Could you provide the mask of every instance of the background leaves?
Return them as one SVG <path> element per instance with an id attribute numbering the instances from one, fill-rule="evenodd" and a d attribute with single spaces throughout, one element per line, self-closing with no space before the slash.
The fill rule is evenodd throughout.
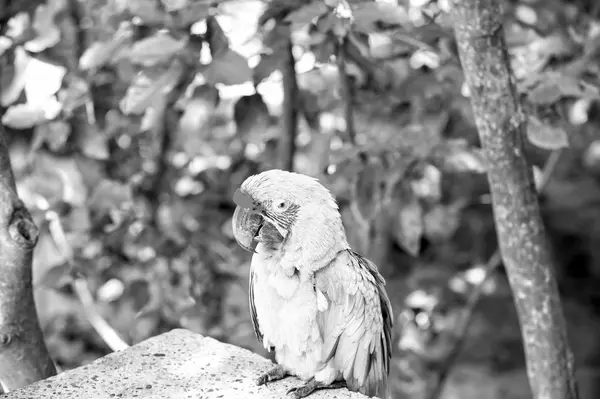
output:
<path id="1" fill-rule="evenodd" d="M 481 285 L 481 268 L 492 256 L 496 243 L 486 178 L 487 160 L 479 145 L 445 1 L 213 1 L 203 0 L 51 1 L 13 15 L 0 36 L 1 98 L 20 193 L 42 230 L 35 256 L 36 291 L 42 321 L 53 357 L 64 368 L 76 367 L 107 353 L 109 349 L 91 325 L 73 287 L 74 281 L 87 283 L 98 311 L 128 343 L 180 326 L 264 353 L 255 339 L 247 310 L 248 255 L 239 249 L 231 234 L 232 194 L 247 176 L 278 165 L 284 132 L 283 109 L 294 109 L 300 115 L 294 157 L 295 170 L 316 176 L 336 195 L 351 246 L 376 263 L 386 278 L 397 321 L 391 379 L 394 397 L 418 397 L 440 370 L 438 366 L 452 345 L 457 319 L 470 292 Z M 597 229 L 600 167 L 597 109 L 599 88 L 597 14 L 591 2 L 553 1 L 506 2 L 505 34 L 517 88 L 527 115 L 525 151 L 540 182 L 548 162 L 556 166 L 541 195 L 546 226 L 560 266 L 557 271 L 574 340 L 575 355 L 583 368 L 595 366 L 600 358 L 594 330 L 599 258 Z M 514 389 L 527 398 L 527 389 L 514 381 L 525 374 L 518 325 L 502 273 L 486 281 L 484 297 L 473 317 L 466 348 L 447 388 L 448 396 L 481 398 Z M 294 57 L 298 95 L 285 104 L 281 78 L 289 76 L 289 44 Z M 73 261 L 52 235 L 49 216 L 57 214 Z"/>

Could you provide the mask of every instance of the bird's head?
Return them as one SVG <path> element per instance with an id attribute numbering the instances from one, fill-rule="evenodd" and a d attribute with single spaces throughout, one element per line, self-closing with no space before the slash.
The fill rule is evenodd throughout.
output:
<path id="1" fill-rule="evenodd" d="M 314 178 L 304 175 L 275 169 L 251 176 L 245 180 L 234 195 L 234 201 L 237 206 L 232 220 L 234 236 L 239 245 L 245 249 L 254 252 L 256 245 L 262 243 L 269 247 L 291 241 L 294 237 L 306 240 L 307 233 L 314 240 L 328 241 L 321 234 L 343 232 L 341 219 L 336 202 L 328 190 Z"/>

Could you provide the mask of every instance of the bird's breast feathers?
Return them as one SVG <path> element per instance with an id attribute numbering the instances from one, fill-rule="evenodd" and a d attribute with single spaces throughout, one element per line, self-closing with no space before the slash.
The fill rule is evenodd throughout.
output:
<path id="1" fill-rule="evenodd" d="M 268 349 L 275 347 L 278 363 L 287 367 L 301 378 L 308 379 L 312 377 L 321 359 L 321 341 L 320 333 L 316 320 L 318 307 L 312 281 L 308 280 L 302 281 L 301 276 L 297 274 L 287 275 L 283 270 L 273 267 L 274 260 L 262 258 L 257 252 L 252 259 L 253 299 L 259 332 L 262 337 L 264 347 Z"/>

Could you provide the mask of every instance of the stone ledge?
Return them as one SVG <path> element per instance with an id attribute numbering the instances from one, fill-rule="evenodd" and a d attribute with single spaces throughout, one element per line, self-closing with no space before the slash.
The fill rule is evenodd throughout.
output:
<path id="1" fill-rule="evenodd" d="M 2 399 L 106 399 L 123 398 L 182 399 L 207 399 L 212 398 L 235 399 L 277 399 L 286 398 L 287 389 L 302 384 L 297 378 L 290 378 L 259 387 L 254 384 L 255 378 L 272 367 L 272 362 L 247 350 L 181 329 L 176 329 L 167 333 L 151 338 L 123 351 L 110 354 L 88 365 L 77 368 L 4 395 Z M 344 389 L 317 391 L 309 399 L 363 399 L 367 397 Z"/>

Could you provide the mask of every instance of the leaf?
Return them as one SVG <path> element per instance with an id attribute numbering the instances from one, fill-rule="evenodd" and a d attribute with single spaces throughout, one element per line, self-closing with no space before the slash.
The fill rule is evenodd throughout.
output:
<path id="1" fill-rule="evenodd" d="M 92 43 L 83 53 L 79 61 L 79 68 L 83 71 L 85 71 L 98 68 L 108 63 L 111 59 L 114 53 L 113 40 L 109 41 Z"/>
<path id="2" fill-rule="evenodd" d="M 582 125 L 588 122 L 590 115 L 589 115 L 593 105 L 595 102 L 591 100 L 587 99 L 578 99 L 569 107 L 568 114 L 568 118 L 569 122 L 573 125 Z"/>
<path id="3" fill-rule="evenodd" d="M 166 96 L 156 96 L 151 104 L 145 111 L 141 121 L 140 128 L 140 132 L 147 132 L 152 130 L 160 125 L 161 121 L 164 121 L 164 116 L 166 105 Z"/>
<path id="4" fill-rule="evenodd" d="M 257 138 L 262 137 L 267 130 L 270 123 L 270 116 L 268 108 L 259 92 L 251 95 L 241 97 L 236 103 L 234 107 L 234 119 L 237 129 L 237 133 L 247 139 Z"/>
<path id="5" fill-rule="evenodd" d="M 26 35 L 28 31 L 31 31 L 30 26 L 30 17 L 29 13 L 24 12 L 20 12 L 9 19 L 11 20 L 6 21 L 6 28 L 4 33 L 6 37 L 17 41 L 21 38 Z M 33 7 L 37 4 L 32 4 Z"/>
<path id="6" fill-rule="evenodd" d="M 129 43 L 133 36 L 133 30 L 131 24 L 123 23 L 110 40 L 102 42 L 93 42 L 84 52 L 79 61 L 79 68 L 83 71 L 85 71 L 99 68 L 111 62 L 118 53 Z"/>
<path id="7" fill-rule="evenodd" d="M 310 127 L 315 130 L 318 130 L 320 126 L 320 122 L 321 110 L 319 106 L 318 96 L 314 93 L 312 93 L 306 90 L 300 90 L 299 95 L 299 109 Z"/>
<path id="8" fill-rule="evenodd" d="M 274 72 L 282 67 L 284 60 L 285 55 L 281 52 L 276 52 L 278 53 L 261 54 L 259 63 L 255 66 L 252 72 L 252 79 L 254 86 L 256 86 L 266 79 Z"/>
<path id="9" fill-rule="evenodd" d="M 14 74 L 8 85 L 1 85 L 2 90 L 1 105 L 5 107 L 17 101 L 25 86 L 27 81 L 27 68 L 32 58 L 26 53 L 22 47 L 16 47 L 14 55 Z"/>
<path id="10" fill-rule="evenodd" d="M 161 0 L 161 2 L 167 12 L 171 12 L 180 10 L 185 8 L 189 5 L 189 1 L 187 0 Z M 203 3 L 203 1 L 194 0 L 190 0 L 193 2 L 198 3 Z"/>
<path id="11" fill-rule="evenodd" d="M 315 62 L 324 63 L 328 63 L 331 59 L 332 56 L 335 52 L 336 43 L 335 45 L 335 39 L 329 35 L 324 35 L 323 40 L 313 45 L 311 45 L 310 49 L 313 53 L 315 58 Z"/>
<path id="12" fill-rule="evenodd" d="M 531 143 L 540 148 L 550 150 L 554 150 L 565 147 L 568 147 L 569 143 L 568 137 L 564 129 L 558 126 L 553 126 L 543 123 L 541 120 L 534 116 L 530 115 L 528 118 L 527 137 Z"/>
<path id="13" fill-rule="evenodd" d="M 283 50 L 287 48 L 290 41 L 290 31 L 289 26 L 281 23 L 276 23 L 270 31 L 265 32 L 262 38 L 262 42 L 263 48 L 269 49 L 273 52 L 277 52 Z"/>
<path id="14" fill-rule="evenodd" d="M 425 164 L 420 172 L 419 178 L 409 180 L 413 193 L 420 199 L 426 199 L 430 201 L 439 201 L 441 197 L 441 182 L 442 174 L 436 167 L 430 164 Z"/>
<path id="15" fill-rule="evenodd" d="M 78 169 L 82 177 L 82 180 L 87 190 L 91 190 L 97 186 L 105 177 L 106 172 L 105 163 L 83 156 L 77 155 L 73 157 L 76 163 Z"/>
<path id="16" fill-rule="evenodd" d="M 391 26 L 396 27 L 402 26 L 410 22 L 408 14 L 404 8 L 397 4 L 386 2 L 368 2 L 359 4 L 353 11 L 354 19 L 354 30 L 366 33 L 376 32 L 380 30 L 377 25 L 382 23 L 387 27 Z"/>
<path id="17" fill-rule="evenodd" d="M 206 32 L 207 37 L 209 46 L 213 60 L 229 52 L 229 40 L 223 30 L 214 16 L 209 16 L 206 20 L 207 31 Z"/>
<path id="18" fill-rule="evenodd" d="M 185 41 L 180 41 L 176 40 L 166 33 L 159 32 L 154 35 L 135 43 L 129 52 L 129 56 L 132 61 L 133 62 L 147 67 L 152 66 L 170 59 L 185 47 Z"/>
<path id="19" fill-rule="evenodd" d="M 364 223 L 368 224 L 377 216 L 381 209 L 383 197 L 382 186 L 381 188 L 383 167 L 378 161 L 373 160 L 369 160 L 359 172 L 353 182 L 351 195 L 352 201 L 352 208 L 356 218 Z"/>
<path id="20" fill-rule="evenodd" d="M 383 33 L 374 32 L 369 34 L 369 41 L 371 57 L 375 59 L 389 59 L 393 55 L 396 50 L 396 47 L 392 39 L 389 34 Z M 406 62 L 405 58 L 400 60 L 394 60 L 398 63 L 401 64 Z M 403 75 L 400 72 L 399 75 Z"/>
<path id="21" fill-rule="evenodd" d="M 72 244 L 81 244 L 78 248 L 88 247 L 87 250 L 90 251 L 94 250 L 99 252 L 103 249 L 98 247 L 89 241 L 90 237 L 84 237 L 88 233 L 91 227 L 87 206 L 83 205 L 81 206 L 73 206 L 66 215 L 61 215 L 63 227 L 65 232 L 72 236 L 77 234 L 78 238 L 71 239 Z M 89 182 L 85 181 L 87 185 Z M 80 239 L 84 238 L 84 240 Z"/>
<path id="22" fill-rule="evenodd" d="M 78 141 L 79 147 L 84 155 L 90 158 L 98 160 L 107 160 L 109 156 L 108 138 L 104 133 L 98 129 L 97 125 L 87 124 L 88 125 L 81 126 L 78 132 Z"/>
<path id="23" fill-rule="evenodd" d="M 207 18 L 213 3 L 213 1 L 205 0 L 193 0 L 187 4 L 184 8 L 171 12 L 171 16 L 176 27 L 188 29 L 192 25 Z"/>
<path id="24" fill-rule="evenodd" d="M 45 210 L 49 208 L 51 209 L 61 202 L 65 202 L 74 206 L 83 205 L 87 197 L 88 192 L 83 180 L 83 177 L 74 158 L 57 156 L 47 152 L 39 151 L 33 161 L 32 169 L 29 175 L 22 179 L 19 184 L 19 193 L 26 205 L 35 208 Z"/>
<path id="25" fill-rule="evenodd" d="M 133 203 L 133 194 L 130 185 L 111 180 L 106 179 L 101 182 L 98 185 L 91 194 L 87 204 L 91 208 L 98 210 L 125 209 L 130 207 Z"/>
<path id="26" fill-rule="evenodd" d="M 149 71 L 143 71 L 138 74 L 131 83 L 124 98 L 120 101 L 120 107 L 123 113 L 127 115 L 134 114 L 139 114 L 145 111 L 147 107 L 151 105 L 156 96 L 161 96 L 169 94 L 180 81 L 183 71 L 183 66 L 179 60 L 174 60 L 168 69 L 162 73 L 157 73 Z"/>
<path id="27" fill-rule="evenodd" d="M 405 195 L 400 198 L 399 204 L 393 226 L 393 235 L 397 244 L 401 247 L 408 253 L 413 256 L 417 256 L 420 251 L 420 242 L 424 231 L 423 212 L 422 208 L 417 197 L 406 189 Z"/>
<path id="28" fill-rule="evenodd" d="M 57 1 L 49 1 L 48 4 L 41 4 L 36 8 L 33 19 L 32 27 L 38 36 L 34 39 L 26 42 L 24 46 L 27 51 L 38 53 L 46 49 L 54 46 L 60 41 L 61 35 L 60 30 L 54 21 L 57 13 L 61 8 Z"/>
<path id="29" fill-rule="evenodd" d="M 104 222 L 107 217 L 111 220 L 112 224 L 108 226 L 112 229 L 121 225 L 125 219 L 125 215 L 129 213 L 133 205 L 133 193 L 131 188 L 128 184 L 124 184 L 116 181 L 105 179 L 99 183 L 97 187 L 92 192 L 87 203 L 93 223 Z"/>
<path id="30" fill-rule="evenodd" d="M 34 286 L 42 286 L 54 289 L 61 287 L 64 283 L 68 282 L 71 276 L 71 268 L 65 256 L 59 250 L 47 230 L 41 227 L 37 244 L 34 250 Z M 38 261 L 43 258 L 43 262 Z"/>
<path id="31" fill-rule="evenodd" d="M 324 2 L 328 5 L 333 8 L 331 15 L 335 17 L 335 22 L 332 28 L 332 32 L 336 37 L 341 38 L 345 38 L 349 33 L 351 29 L 354 19 L 353 15 L 353 11 L 350 5 L 347 0 L 334 0 L 330 2 L 333 4 L 327 4 L 327 1 Z"/>
<path id="32" fill-rule="evenodd" d="M 36 287 L 40 286 L 52 289 L 58 289 L 70 283 L 73 278 L 71 272 L 71 268 L 70 263 L 66 262 L 46 269 L 42 277 L 36 278 L 34 284 Z"/>
<path id="33" fill-rule="evenodd" d="M 78 108 L 83 105 L 88 101 L 91 101 L 88 83 L 81 77 L 74 75 L 69 75 L 66 83 L 66 87 L 61 90 L 58 95 L 59 100 L 66 115 L 70 115 Z"/>
<path id="34" fill-rule="evenodd" d="M 163 11 L 159 9 L 157 1 L 153 0 L 128 0 L 126 3 L 129 10 L 132 14 L 140 19 L 143 24 L 150 25 L 159 25 L 163 23 L 166 17 Z"/>
<path id="35" fill-rule="evenodd" d="M 296 30 L 302 28 L 315 20 L 315 19 L 328 12 L 328 7 L 321 1 L 314 1 L 290 13 L 286 16 L 284 20 L 292 24 L 292 30 Z"/>
<path id="36" fill-rule="evenodd" d="M 452 237 L 460 225 L 460 212 L 462 209 L 462 204 L 455 204 L 447 205 L 437 204 L 424 215 L 424 234 L 431 242 L 443 242 L 452 238 Z"/>
<path id="37" fill-rule="evenodd" d="M 533 104 L 548 105 L 553 104 L 562 98 L 566 97 L 570 97 L 591 99 L 598 98 L 600 92 L 597 87 L 585 84 L 581 79 L 571 76 L 555 73 L 551 73 L 534 89 L 529 94 L 529 99 Z"/>
<path id="38" fill-rule="evenodd" d="M 179 121 L 179 128 L 175 138 L 174 147 L 192 156 L 200 154 L 205 142 L 211 135 L 215 111 L 218 101 L 218 92 L 213 86 L 207 85 L 203 85 L 196 88 L 193 96 L 186 105 L 184 112 Z"/>
<path id="39" fill-rule="evenodd" d="M 43 108 L 38 104 L 24 103 L 25 104 L 20 104 L 9 107 L 5 112 L 2 118 L 2 124 L 9 127 L 17 129 L 25 129 L 30 128 L 42 122 L 46 121 Z"/>
<path id="40" fill-rule="evenodd" d="M 332 32 L 337 22 L 337 17 L 331 13 L 326 13 L 318 18 L 315 22 L 316 31 L 326 35 Z"/>
<path id="41" fill-rule="evenodd" d="M 557 30 L 556 32 L 538 39 L 529 44 L 529 51 L 542 55 L 548 59 L 552 57 L 568 57 L 574 55 L 578 48 L 577 44 L 565 30 Z"/>
<path id="42" fill-rule="evenodd" d="M 71 132 L 71 128 L 69 124 L 62 120 L 56 120 L 58 121 L 53 121 L 37 126 L 34 133 L 34 138 L 32 142 L 32 150 L 36 150 L 46 143 L 51 151 L 56 152 L 64 149 Z"/>
<path id="43" fill-rule="evenodd" d="M 281 24 L 277 24 L 263 36 L 262 41 L 263 49 L 266 49 L 260 56 L 260 60 L 253 70 L 253 80 L 255 87 L 265 79 L 269 77 L 275 70 L 279 70 L 284 62 L 287 58 L 288 48 L 290 41 L 290 33 L 289 26 Z"/>
<path id="44" fill-rule="evenodd" d="M 470 172 L 483 173 L 487 171 L 488 167 L 488 161 L 483 152 L 480 148 L 470 147 L 465 139 L 448 139 L 433 148 L 430 156 L 441 169 L 446 172 Z"/>
<path id="45" fill-rule="evenodd" d="M 134 318 L 139 319 L 153 316 L 161 311 L 162 307 L 165 302 L 165 296 L 167 295 L 167 291 L 163 287 L 161 281 L 157 279 L 147 280 L 149 281 L 139 280 L 136 285 L 132 284 L 132 287 L 137 287 L 144 295 L 138 295 L 144 299 L 135 302 L 139 306 L 139 310 L 136 314 Z"/>
<path id="46" fill-rule="evenodd" d="M 544 81 L 528 93 L 528 98 L 531 103 L 538 105 L 550 105 L 556 103 L 564 96 L 559 86 L 556 82 L 552 81 Z"/>
<path id="47" fill-rule="evenodd" d="M 258 26 L 261 27 L 265 25 L 268 21 L 272 20 L 279 21 L 283 17 L 287 15 L 291 12 L 311 2 L 312 0 L 273 0 L 268 2 L 267 6 L 263 13 L 259 16 L 258 21 Z"/>
<path id="48" fill-rule="evenodd" d="M 215 85 L 219 83 L 226 85 L 234 85 L 252 81 L 253 77 L 253 71 L 248 65 L 246 58 L 233 50 L 229 50 L 224 53 L 221 53 L 217 58 L 213 58 L 212 62 L 204 68 L 201 72 L 208 84 Z"/>
<path id="49" fill-rule="evenodd" d="M 33 104 L 44 104 L 48 102 L 50 98 L 54 96 L 62 86 L 63 79 L 67 71 L 65 67 L 44 62 L 34 58 L 27 64 L 26 79 L 26 83 L 24 89 L 27 97 L 27 101 Z"/>

